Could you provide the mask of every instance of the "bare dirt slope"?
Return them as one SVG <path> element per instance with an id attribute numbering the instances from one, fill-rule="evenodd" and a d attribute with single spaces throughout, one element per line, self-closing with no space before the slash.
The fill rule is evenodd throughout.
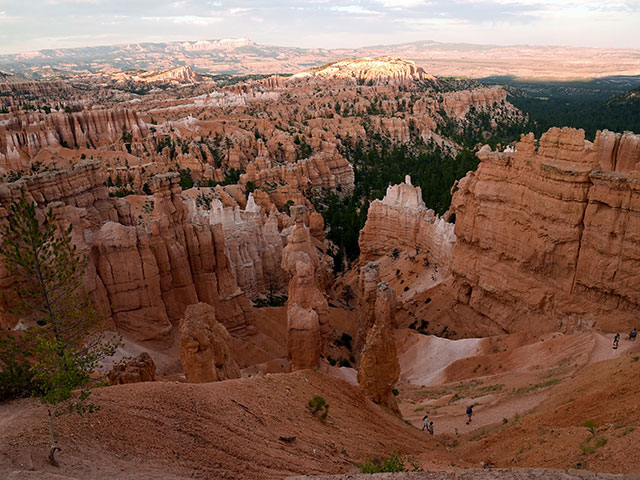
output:
<path id="1" fill-rule="evenodd" d="M 44 462 L 47 450 L 46 411 L 32 401 L 18 401 L 0 405 L 0 479 L 12 472 L 32 470 L 39 474 L 28 478 L 46 478 L 45 474 L 52 473 L 73 478 L 109 479 L 146 478 L 280 478 L 295 474 L 341 473 L 351 471 L 355 462 L 361 462 L 373 455 L 388 456 L 393 450 L 408 455 L 438 449 L 436 442 L 364 398 L 358 389 L 330 376 L 309 371 L 290 374 L 278 374 L 200 385 L 159 382 L 116 386 L 95 390 L 95 400 L 103 407 L 97 414 L 80 417 L 64 416 L 60 422 L 61 446 L 59 470 Z M 308 399 L 319 394 L 331 405 L 328 418 L 325 423 L 312 415 L 307 406 Z M 433 453 L 433 457 L 446 461 L 446 454 Z M 289 443 L 280 437 L 295 437 Z"/>
<path id="2" fill-rule="evenodd" d="M 456 456 L 456 466 L 478 467 L 482 464 L 502 467 L 587 468 L 597 472 L 640 473 L 640 439 L 637 429 L 640 422 L 640 384 L 637 380 L 640 370 L 640 343 L 622 339 L 617 350 L 612 349 L 612 336 L 593 331 L 570 334 L 550 333 L 538 336 L 523 333 L 478 339 L 447 340 L 400 330 L 397 337 L 402 367 L 399 402 L 403 417 L 417 426 L 421 425 L 423 415 L 427 414 L 436 427 L 434 439 Z M 423 468 L 437 469 L 437 465 L 424 454 L 420 457 Z M 468 405 L 474 405 L 473 422 L 467 425 L 465 411 Z"/>
<path id="3" fill-rule="evenodd" d="M 640 432 L 637 427 L 640 423 L 640 381 L 640 356 L 636 348 L 620 358 L 608 360 L 588 365 L 574 376 L 551 390 L 547 398 L 531 413 L 479 438 L 477 442 L 469 443 L 462 454 L 472 461 L 489 461 L 498 466 L 509 466 L 559 468 L 588 468 L 592 470 L 625 473 L 640 473 Z M 591 421 L 593 426 L 590 431 L 587 421 Z"/>

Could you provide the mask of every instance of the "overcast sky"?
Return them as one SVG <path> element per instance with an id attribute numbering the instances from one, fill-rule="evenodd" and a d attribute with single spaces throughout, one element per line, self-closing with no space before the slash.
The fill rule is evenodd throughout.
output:
<path id="1" fill-rule="evenodd" d="M 469 43 L 559 45 L 640 48 L 640 0 L 495 0 L 491 1 L 471 0 L 266 0 L 176 0 L 0 0 L 0 54 L 51 48 L 157 41 L 215 39 L 233 37 L 247 37 L 261 44 L 290 46 L 335 48 L 397 43 L 420 40 Z"/>

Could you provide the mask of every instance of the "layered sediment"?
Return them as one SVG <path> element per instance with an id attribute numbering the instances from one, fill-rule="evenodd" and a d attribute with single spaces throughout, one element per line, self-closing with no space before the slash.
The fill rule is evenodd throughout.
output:
<path id="1" fill-rule="evenodd" d="M 136 340 L 153 340 L 170 341 L 170 332 L 188 305 L 202 301 L 215 306 L 218 320 L 231 332 L 244 332 L 247 327 L 248 302 L 238 287 L 225 254 L 224 234 L 221 226 L 189 222 L 176 173 L 154 176 L 153 196 L 133 196 L 123 199 L 109 198 L 105 185 L 105 176 L 98 161 L 85 161 L 70 170 L 52 172 L 25 178 L 0 187 L 0 222 L 7 217 L 10 203 L 17 200 L 22 192 L 41 209 L 51 206 L 61 222 L 73 225 L 73 239 L 79 250 L 88 260 L 84 285 L 106 316 L 112 319 L 116 327 Z M 9 291 L 14 283 L 5 270 L 0 270 L 0 290 Z M 4 327 L 13 327 L 18 319 L 2 312 L 0 319 Z"/>
<path id="2" fill-rule="evenodd" d="M 382 256 L 398 251 L 407 250 L 427 255 L 430 263 L 448 268 L 451 260 L 451 250 L 456 238 L 453 232 L 454 225 L 437 216 L 434 211 L 427 208 L 422 198 L 421 188 L 412 185 L 410 177 L 406 176 L 405 183 L 388 187 L 385 197 L 382 201 L 376 200 L 371 203 L 364 228 L 360 231 L 359 242 L 361 251 L 360 262 L 373 261 Z"/>
<path id="3" fill-rule="evenodd" d="M 492 320 L 505 331 L 567 329 L 597 326 L 601 328 L 627 328 L 640 304 L 640 279 L 637 275 L 640 251 L 640 135 L 599 132 L 594 143 L 586 141 L 582 130 L 553 128 L 541 136 L 538 147 L 532 133 L 522 137 L 513 151 L 493 152 L 486 146 L 478 154 L 482 164 L 460 181 L 453 199 L 452 210 L 456 216 L 455 232 L 457 239 L 452 252 L 452 269 L 460 303 L 469 305 L 476 312 Z"/>

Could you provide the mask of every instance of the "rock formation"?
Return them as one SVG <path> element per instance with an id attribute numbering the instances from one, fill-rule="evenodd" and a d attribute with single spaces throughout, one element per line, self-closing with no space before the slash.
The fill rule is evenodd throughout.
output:
<path id="1" fill-rule="evenodd" d="M 156 366 L 149 354 L 147 352 L 143 352 L 135 358 L 115 366 L 112 371 L 108 374 L 108 378 L 111 385 L 124 384 L 142 382 L 155 381 Z"/>
<path id="2" fill-rule="evenodd" d="M 360 367 L 358 371 L 358 381 L 365 395 L 375 403 L 379 404 L 400 415 L 393 391 L 394 386 L 400 376 L 400 370 L 393 332 L 395 325 L 394 315 L 395 303 L 395 292 L 385 283 L 379 283 L 377 287 L 375 305 L 375 323 L 366 336 L 366 342 L 362 351 L 360 361 Z"/>
<path id="3" fill-rule="evenodd" d="M 188 305 L 202 301 L 216 306 L 218 319 L 231 331 L 245 331 L 247 326 L 246 315 L 249 305 L 236 283 L 225 253 L 224 236 L 221 226 L 189 222 L 178 182 L 178 174 L 172 173 L 154 177 L 154 196 L 131 199 L 110 198 L 104 185 L 105 179 L 98 161 L 85 161 L 70 170 L 51 172 L 22 179 L 16 182 L 0 186 L 0 221 L 4 221 L 8 212 L 8 205 L 19 198 L 21 190 L 40 207 L 53 205 L 60 220 L 73 224 L 74 242 L 89 260 L 84 283 L 98 305 L 114 322 L 116 327 L 137 340 L 156 340 L 169 341 L 172 324 L 178 321 Z M 13 283 L 4 270 L 0 270 L 0 290 L 10 289 Z M 16 319 L 1 312 L 0 325 L 14 326 Z"/>
<path id="4" fill-rule="evenodd" d="M 187 383 L 205 383 L 240 377 L 240 369 L 236 363 L 231 357 L 230 345 L 231 337 L 227 330 L 216 319 L 215 310 L 213 306 L 203 303 L 188 306 L 179 325 L 179 333 L 181 348 L 181 360 Z"/>
<path id="5" fill-rule="evenodd" d="M 267 157 L 259 157 L 247 165 L 246 172 L 241 178 L 242 183 L 250 182 L 260 185 L 271 183 L 279 184 L 283 183 L 299 191 L 303 191 L 310 187 L 335 189 L 339 187 L 346 192 L 353 190 L 354 180 L 354 173 L 353 168 L 346 159 L 334 149 L 320 152 L 308 158 L 295 163 L 290 163 L 283 165 L 276 165 Z"/>
<path id="6" fill-rule="evenodd" d="M 180 83 L 180 84 L 201 82 L 205 78 L 193 70 L 192 66 L 180 66 L 175 68 L 167 70 L 153 70 L 134 75 L 130 75 L 122 74 L 120 78 L 138 82 L 151 83 Z"/>
<path id="7" fill-rule="evenodd" d="M 26 170 L 30 165 L 30 161 L 42 150 L 49 147 L 88 148 L 109 147 L 121 144 L 124 131 L 139 139 L 147 134 L 147 126 L 134 111 L 124 109 L 116 110 L 95 110 L 72 113 L 44 113 L 16 114 L 0 126 L 0 174 L 10 171 Z"/>
<path id="8" fill-rule="evenodd" d="M 361 251 L 360 262 L 374 261 L 381 256 L 389 254 L 395 249 L 399 251 L 408 250 L 413 253 L 418 252 L 427 256 L 430 263 L 448 269 L 451 259 L 451 250 L 455 241 L 454 226 L 436 215 L 433 210 L 427 209 L 422 198 L 421 188 L 412 186 L 410 177 L 406 176 L 405 183 L 389 187 L 383 200 L 373 201 L 369 208 L 365 225 L 360 233 L 359 242 Z"/>
<path id="9" fill-rule="evenodd" d="M 456 215 L 455 233 L 457 238 L 452 254 L 452 268 L 458 290 L 458 301 L 471 306 L 474 311 L 493 321 L 505 331 L 567 329 L 596 325 L 601 328 L 631 328 L 631 321 L 640 304 L 640 280 L 636 274 L 640 255 L 640 187 L 640 135 L 599 132 L 593 144 L 585 140 L 583 130 L 553 128 L 541 136 L 537 149 L 533 134 L 523 136 L 512 151 L 492 152 L 486 146 L 478 153 L 481 163 L 478 169 L 461 180 L 453 199 L 452 210 Z"/>
<path id="10" fill-rule="evenodd" d="M 350 59 L 331 63 L 322 67 L 291 76 L 292 81 L 308 78 L 337 79 L 343 79 L 355 83 L 362 84 L 368 82 L 375 84 L 387 83 L 400 84 L 416 80 L 436 80 L 433 76 L 427 74 L 422 67 L 417 67 L 414 62 L 393 57 L 379 57 L 375 58 Z"/>
<path id="11" fill-rule="evenodd" d="M 288 243 L 283 253 L 282 266 L 283 270 L 291 276 L 288 293 L 287 316 L 287 351 L 291 364 L 292 371 L 308 368 L 314 368 L 318 366 L 320 357 L 324 352 L 330 333 L 328 321 L 329 308 L 323 293 L 320 289 L 318 279 L 326 278 L 330 275 L 317 252 L 312 240 L 309 228 L 304 225 L 304 207 L 292 207 L 292 215 L 295 219 L 296 223 L 288 238 Z"/>
<path id="12" fill-rule="evenodd" d="M 359 283 L 359 289 L 361 293 L 359 305 L 358 331 L 354 344 L 354 348 L 355 352 L 360 352 L 364 346 L 368 333 L 375 323 L 376 302 L 378 287 L 380 280 L 379 264 L 375 262 L 368 262 L 360 272 Z"/>
<path id="13" fill-rule="evenodd" d="M 485 111 L 491 108 L 495 104 L 500 104 L 506 101 L 506 91 L 499 88 L 479 88 L 477 89 L 443 93 L 442 106 L 449 116 L 464 117 L 472 107 L 478 111 Z"/>
<path id="14" fill-rule="evenodd" d="M 224 235 L 225 253 L 229 261 L 230 268 L 240 289 L 251 299 L 273 292 L 279 292 L 282 286 L 286 286 L 287 276 L 281 269 L 283 242 L 278 226 L 278 214 L 272 211 L 268 216 L 262 214 L 262 207 L 257 205 L 251 193 L 243 210 L 235 201 L 231 206 L 225 206 L 221 199 L 212 199 L 210 206 L 197 204 L 198 197 L 187 200 L 190 221 L 194 223 L 220 225 Z M 219 194 L 215 191 L 207 193 L 203 190 L 200 194 L 207 198 L 209 194 Z"/>

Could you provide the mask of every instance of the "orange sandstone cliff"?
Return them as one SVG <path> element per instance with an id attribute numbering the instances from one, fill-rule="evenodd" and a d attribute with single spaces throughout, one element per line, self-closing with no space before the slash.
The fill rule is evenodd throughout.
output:
<path id="1" fill-rule="evenodd" d="M 531 133 L 506 152 L 491 152 L 487 146 L 479 152 L 480 166 L 460 181 L 452 203 L 457 239 L 452 252 L 452 267 L 459 305 L 467 305 L 479 315 L 494 322 L 504 331 L 568 329 L 596 326 L 603 329 L 629 328 L 640 305 L 640 279 L 638 273 L 640 253 L 640 135 L 599 132 L 594 143 L 586 141 L 582 130 L 552 128 L 536 141 Z"/>

